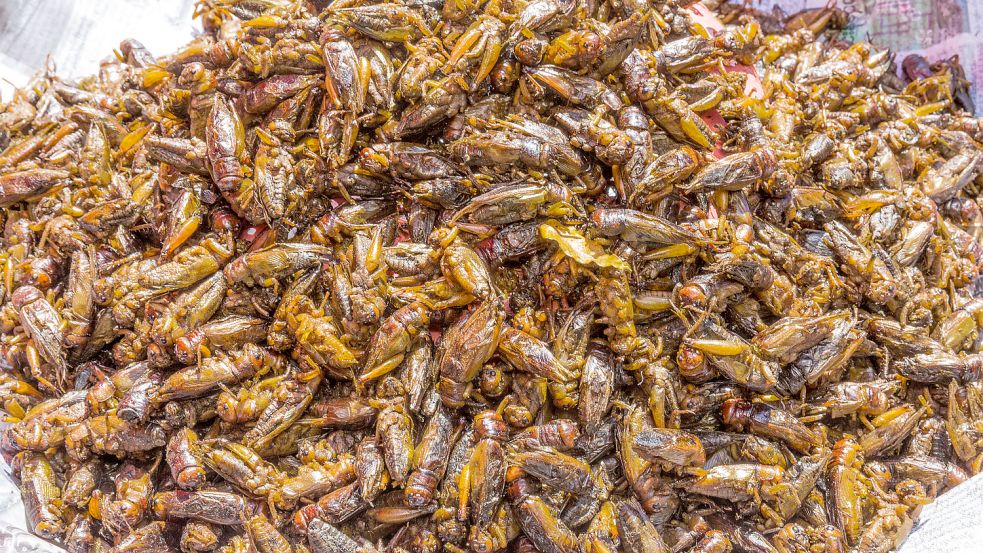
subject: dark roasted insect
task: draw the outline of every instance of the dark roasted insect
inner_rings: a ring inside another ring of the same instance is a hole
[[[71,81],[46,68],[0,106],[0,410],[0,447],[19,481],[29,530],[74,552],[380,553],[576,553],[883,552],[900,545],[926,502],[983,470],[983,128],[958,59],[905,58],[898,78],[889,52],[843,41],[846,12],[829,5],[785,16],[726,3],[548,0],[498,1],[200,0],[201,34],[177,52],[157,58],[132,39],[94,76]]]

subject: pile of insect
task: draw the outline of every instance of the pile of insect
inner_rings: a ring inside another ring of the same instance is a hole
[[[204,32],[173,54],[156,55],[129,39],[94,76],[68,80],[45,68],[0,107],[0,405],[8,423],[0,432],[0,447],[20,485],[29,531],[73,553],[255,552],[264,553],[880,553],[900,546],[929,502],[983,469],[983,120],[974,118],[969,85],[956,59],[938,63],[840,39],[847,16],[834,6],[781,17],[736,5],[675,0],[334,0],[201,0],[196,13]]]

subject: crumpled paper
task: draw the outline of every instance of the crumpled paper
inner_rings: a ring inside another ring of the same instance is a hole
[[[14,87],[24,85],[32,73],[42,67],[49,53],[62,76],[79,77],[97,72],[101,60],[125,38],[137,37],[157,55],[172,51],[190,40],[194,27],[191,21],[194,0],[0,0],[0,98],[8,98]],[[844,38],[853,41],[865,40],[896,53],[899,62],[910,53],[920,53],[932,62],[958,54],[969,79],[975,105],[983,105],[983,0],[841,0],[838,5],[851,15],[851,24],[844,32]],[[983,547],[983,475],[979,475],[943,495],[926,508],[899,553],[979,553]],[[11,477],[9,467],[0,460],[0,552],[64,553],[65,551],[26,532],[25,514],[18,489]],[[825,7],[829,0],[762,0],[750,4],[766,11],[777,5],[790,14],[802,9]]]
[[[31,75],[45,66],[49,54],[59,74],[68,77],[80,77],[97,73],[101,59],[112,58],[112,52],[124,38],[136,38],[155,54],[164,54],[174,51],[189,41],[200,24],[192,18],[196,0],[0,0],[0,99],[9,100],[14,89],[26,84]]]

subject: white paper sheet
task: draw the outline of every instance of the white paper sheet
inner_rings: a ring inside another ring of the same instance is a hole
[[[96,73],[101,60],[111,58],[123,39],[136,38],[155,54],[170,53],[189,41],[198,24],[193,20],[194,0],[0,0],[0,98],[8,99],[15,86],[23,86],[36,71],[44,66],[46,58],[50,53],[60,76],[79,77]]]
[[[983,473],[945,493],[933,503],[925,507],[919,520],[909,537],[899,550],[899,553],[980,553],[983,549]]]

